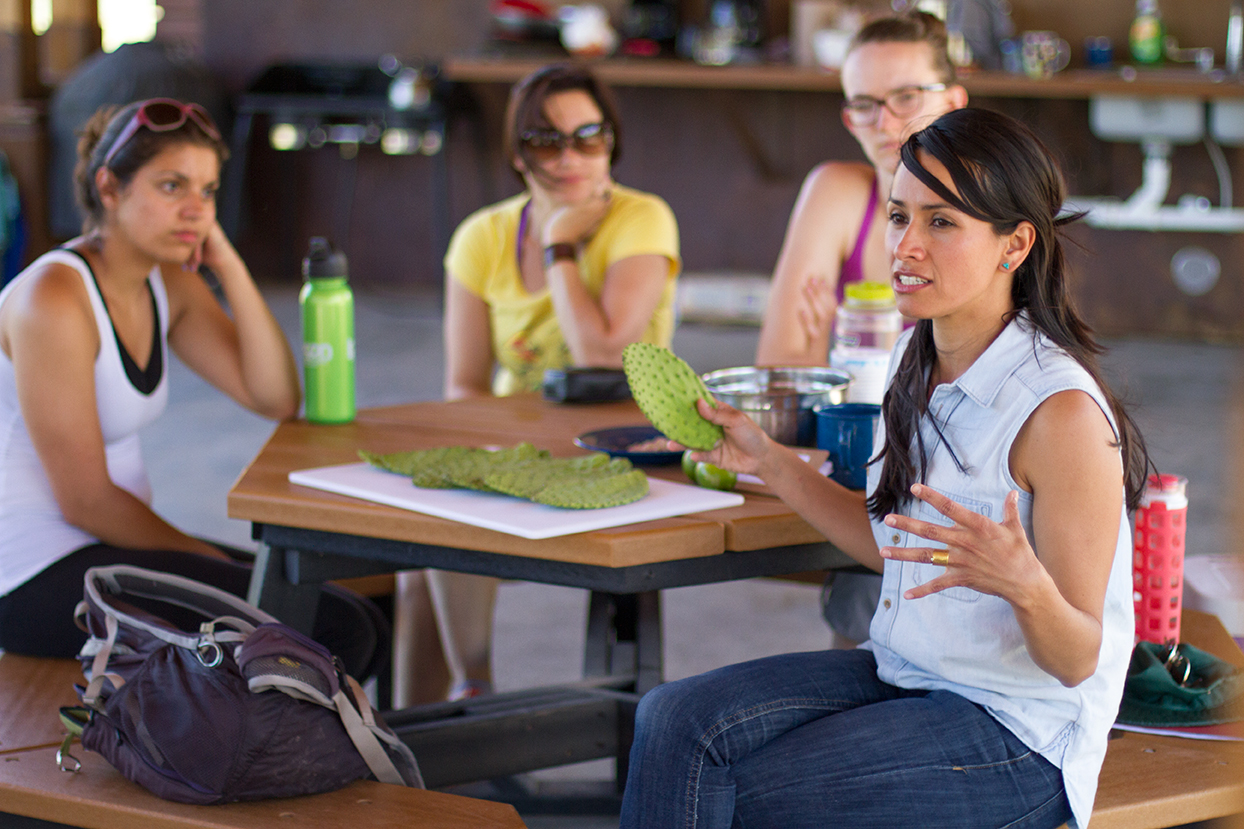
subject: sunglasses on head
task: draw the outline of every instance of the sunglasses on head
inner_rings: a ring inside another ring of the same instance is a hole
[[[612,151],[614,136],[612,127],[606,121],[582,125],[567,135],[555,129],[535,129],[524,131],[520,136],[520,142],[532,159],[540,163],[550,161],[560,156],[563,151],[572,146],[580,155],[595,156],[604,154]]]
[[[166,132],[181,128],[189,119],[206,135],[214,141],[221,141],[221,136],[206,109],[196,103],[184,103],[173,99],[161,98],[153,98],[142,102],[134,114],[113,141],[103,160],[103,166],[107,166],[114,156],[130,141],[140,128],[144,127],[154,132]]]

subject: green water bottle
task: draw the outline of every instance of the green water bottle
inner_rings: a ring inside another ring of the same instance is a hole
[[[314,423],[335,424],[351,422],[355,416],[355,352],[353,296],[347,281],[347,258],[325,238],[313,237],[302,267],[304,283],[299,296],[302,323],[306,420]]]

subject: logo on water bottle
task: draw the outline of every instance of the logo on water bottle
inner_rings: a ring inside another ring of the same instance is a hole
[[[303,347],[304,362],[307,367],[316,368],[324,366],[331,362],[334,351],[331,343],[305,343]]]

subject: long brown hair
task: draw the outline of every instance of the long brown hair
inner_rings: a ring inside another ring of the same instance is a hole
[[[1061,213],[1066,194],[1063,176],[1048,150],[1026,126],[1012,118],[989,110],[966,108],[942,115],[933,124],[909,137],[901,149],[901,164],[955,209],[991,225],[998,235],[1010,234],[1023,220],[1033,224],[1036,238],[1027,258],[1017,268],[1012,283],[1012,317],[1024,311],[1037,331],[1064,350],[1089,373],[1107,401],[1116,422],[1123,461],[1127,505],[1130,510],[1138,505],[1150,463],[1142,436],[1121,403],[1103,379],[1097,359],[1104,349],[1096,342],[1091,329],[1078,315],[1069,288],[1060,228],[1083,215]],[[937,359],[930,320],[919,320],[881,404],[887,438],[875,461],[883,463],[879,485],[867,501],[871,516],[879,519],[909,501],[911,484],[925,481],[929,453],[919,429],[920,418],[926,415],[930,378]],[[919,162],[921,151],[945,165],[958,194],[953,192]]]

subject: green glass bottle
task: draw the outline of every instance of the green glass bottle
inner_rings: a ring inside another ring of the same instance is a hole
[[[1132,56],[1139,64],[1157,64],[1162,62],[1164,54],[1165,31],[1157,0],[1137,0],[1135,16],[1129,32],[1129,43]]]
[[[353,294],[348,284],[347,261],[343,252],[334,249],[329,241],[320,237],[313,237],[302,268],[305,281],[299,296],[302,323],[306,420],[314,423],[335,424],[352,422],[355,416],[355,352]]]

